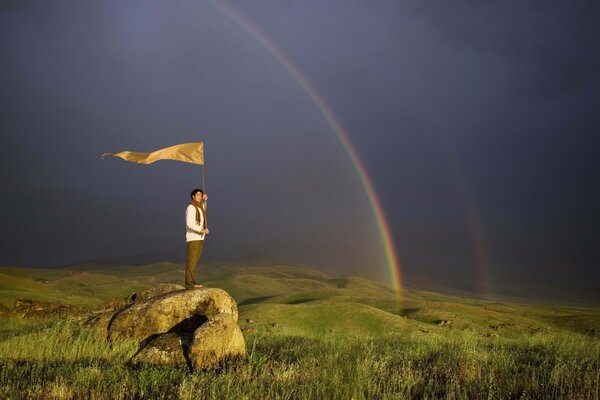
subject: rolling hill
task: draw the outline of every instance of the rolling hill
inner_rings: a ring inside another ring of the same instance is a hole
[[[246,265],[219,263],[204,264],[198,279],[207,286],[223,288],[238,301],[241,324],[245,329],[259,331],[275,331],[290,335],[317,336],[329,333],[372,336],[395,332],[463,330],[476,332],[483,335],[511,337],[526,332],[546,332],[566,330],[597,335],[600,331],[600,310],[593,308],[544,306],[505,302],[497,302],[422,290],[406,289],[399,297],[389,288],[378,282],[358,277],[334,277],[314,269],[287,265]],[[182,283],[184,273],[184,264],[162,262],[143,265],[101,265],[89,263],[62,268],[45,269],[0,267],[0,302],[10,308],[18,297],[44,301],[59,301],[80,306],[89,310],[98,309],[104,301],[125,298],[131,294],[162,283]]]

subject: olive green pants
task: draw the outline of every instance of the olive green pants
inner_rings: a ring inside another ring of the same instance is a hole
[[[187,259],[186,263],[185,286],[186,288],[190,288],[196,284],[194,277],[194,273],[202,252],[203,246],[203,240],[196,240],[187,242]]]

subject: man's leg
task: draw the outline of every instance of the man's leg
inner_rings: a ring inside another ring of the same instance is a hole
[[[196,284],[194,276],[195,269],[201,255],[203,246],[203,240],[199,240],[195,241],[191,241],[187,242],[187,259],[186,264],[185,287],[190,288]]]

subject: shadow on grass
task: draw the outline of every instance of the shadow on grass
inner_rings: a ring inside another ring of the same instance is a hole
[[[409,318],[411,317],[419,311],[420,311],[420,308],[403,308],[405,309],[400,309],[397,314],[401,316]]]
[[[238,305],[241,306],[253,304],[260,303],[264,301],[268,300],[276,296],[263,296],[261,297],[249,298],[239,303]]]
[[[593,314],[584,314],[580,315],[557,316],[544,318],[555,327],[576,333],[582,334],[595,337],[600,336],[600,317]]]
[[[306,298],[304,299],[300,299],[292,300],[286,303],[287,304],[300,304],[313,302],[318,299],[310,298]]]

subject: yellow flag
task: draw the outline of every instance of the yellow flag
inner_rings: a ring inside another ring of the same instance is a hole
[[[127,151],[116,153],[104,153],[101,157],[112,156],[119,157],[127,161],[145,164],[150,164],[159,160],[174,160],[204,165],[203,148],[203,142],[198,142],[194,143],[189,143],[181,144],[158,150],[150,153],[146,153]]]

